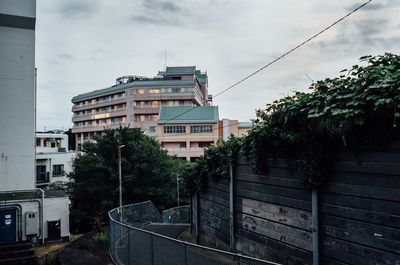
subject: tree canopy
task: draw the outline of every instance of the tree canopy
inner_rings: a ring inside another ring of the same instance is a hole
[[[182,162],[175,157],[169,156],[157,141],[145,135],[141,129],[135,128],[121,127],[117,129],[106,129],[101,136],[96,137],[94,142],[85,143],[82,148],[83,153],[74,160],[73,171],[70,175],[72,181],[69,192],[72,204],[71,215],[72,229],[80,231],[89,231],[93,226],[106,221],[108,211],[119,205],[118,149],[118,145],[125,147],[121,148],[123,204],[133,203],[147,200],[151,200],[161,209],[173,206],[176,200],[176,175],[183,169]]]

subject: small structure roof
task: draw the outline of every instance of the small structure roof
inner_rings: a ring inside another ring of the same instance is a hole
[[[178,107],[161,107],[159,112],[159,116],[158,123],[161,124],[173,124],[194,123],[217,123],[219,118],[218,111],[218,106],[180,106]]]
[[[196,67],[194,66],[181,66],[177,67],[166,67],[166,71],[165,72],[166,76],[171,75],[194,75],[196,70]]]

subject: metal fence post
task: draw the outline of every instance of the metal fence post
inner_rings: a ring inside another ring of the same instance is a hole
[[[151,237],[151,264],[154,265],[154,253],[153,240],[153,236],[152,233],[150,239]]]
[[[229,196],[230,216],[230,224],[229,222],[230,228],[230,247],[231,251],[234,251],[235,249],[234,234],[234,198],[233,194],[234,190],[233,186],[234,188],[233,168],[231,164],[229,167],[230,182],[229,183]]]
[[[128,260],[128,264],[131,264],[130,259],[131,261],[131,257],[130,244],[130,229],[128,226],[127,232],[128,230],[128,234],[127,241],[128,239],[127,246]]]
[[[187,244],[184,244],[185,248],[184,246],[185,254],[185,265],[187,265]]]

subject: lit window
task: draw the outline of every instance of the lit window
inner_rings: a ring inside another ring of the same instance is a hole
[[[160,89],[158,88],[151,88],[153,89],[149,89],[149,93],[152,94],[156,94],[160,93]]]

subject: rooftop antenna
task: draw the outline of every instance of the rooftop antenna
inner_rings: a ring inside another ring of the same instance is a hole
[[[165,55],[164,53],[165,57],[164,60],[165,58],[164,65],[165,70],[166,72],[167,64],[167,52],[165,47]]]
[[[159,73],[160,70],[159,66],[160,62],[160,56],[158,54],[158,69],[157,67]]]

